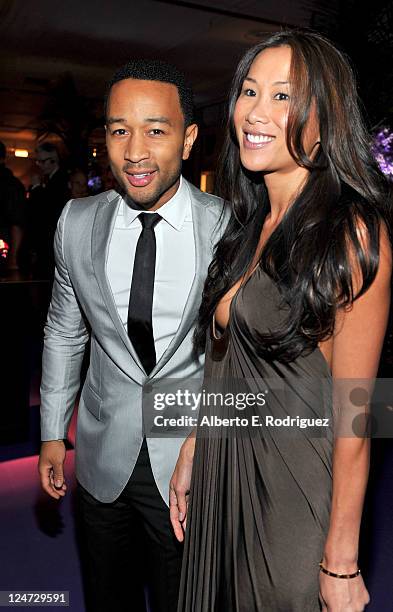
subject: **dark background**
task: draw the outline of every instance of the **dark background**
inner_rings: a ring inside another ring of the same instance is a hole
[[[47,0],[2,0],[0,11],[0,48],[3,66],[0,81],[0,140],[4,141],[10,153],[9,165],[27,188],[34,168],[31,159],[37,139],[49,138],[61,145],[63,156],[70,166],[98,165],[99,170],[106,166],[103,125],[102,104],[106,81],[115,69],[133,57],[161,58],[173,62],[184,70],[194,88],[201,132],[192,160],[185,172],[198,185],[201,172],[214,170],[229,83],[237,62],[246,49],[262,39],[267,33],[286,27],[311,27],[327,35],[350,55],[359,79],[359,87],[370,125],[392,124],[393,94],[392,52],[393,48],[393,2],[384,0],[362,1],[348,0],[234,0],[185,2],[173,0],[151,0],[103,2],[92,0],[69,0],[62,4]],[[29,150],[29,159],[12,159],[15,147]]]

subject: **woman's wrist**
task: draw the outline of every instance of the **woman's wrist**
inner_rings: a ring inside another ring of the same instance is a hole
[[[182,446],[180,451],[181,457],[190,462],[194,462],[193,461],[195,446],[195,438],[193,435],[189,435],[191,436],[187,437]]]
[[[332,578],[339,579],[343,579],[345,580],[357,578],[360,574],[361,572],[360,568],[358,568],[354,571],[340,572],[334,572],[325,568],[322,561],[319,563],[320,571],[320,572]]]
[[[340,566],[345,573],[348,568],[357,567],[359,538],[359,531],[352,526],[340,526],[340,529],[331,529],[325,542],[322,561],[326,564],[332,566],[332,571],[338,571],[333,568]]]
[[[331,572],[339,574],[349,574],[355,572],[358,568],[357,551],[350,554],[348,552],[340,551],[329,552],[325,551],[322,558],[322,563],[323,567]]]

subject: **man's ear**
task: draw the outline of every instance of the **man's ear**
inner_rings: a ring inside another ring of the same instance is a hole
[[[195,124],[190,124],[186,129],[184,138],[183,151],[182,160],[187,160],[188,159],[192,149],[192,147],[197,137],[198,131],[198,126]]]

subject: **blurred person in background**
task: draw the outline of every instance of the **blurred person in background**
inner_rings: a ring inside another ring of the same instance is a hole
[[[33,268],[36,274],[49,278],[53,277],[54,269],[53,241],[58,219],[66,202],[70,199],[70,190],[68,184],[68,173],[61,167],[58,150],[51,142],[43,142],[36,147],[36,163],[40,171],[41,176],[34,176],[29,195],[29,243],[33,256],[34,261]]]
[[[24,232],[26,209],[25,189],[22,183],[15,177],[10,169],[6,167],[5,163],[6,157],[6,148],[4,143],[0,142],[0,239],[6,242],[9,246],[7,262],[7,269],[11,271],[19,269],[19,262],[18,260]]]
[[[69,180],[69,184],[70,194],[71,198],[78,198],[85,197],[89,195],[88,183],[86,174],[80,169],[75,169],[70,175]]]

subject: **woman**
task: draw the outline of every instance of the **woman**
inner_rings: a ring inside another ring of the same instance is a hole
[[[370,155],[366,132],[360,116],[352,71],[343,55],[318,33],[280,32],[248,51],[237,68],[230,96],[229,129],[221,169],[221,193],[231,206],[231,216],[208,273],[196,334],[196,347],[203,348],[207,332],[205,380],[226,391],[242,387],[265,398],[265,404],[248,408],[241,416],[280,419],[293,418],[294,427],[253,427],[250,417],[246,429],[227,436],[200,425],[195,439],[192,435],[184,444],[171,483],[171,518],[179,541],[187,524],[179,612],[302,612],[363,610],[370,599],[357,566],[359,528],[368,472],[369,440],[353,434],[363,428],[364,402],[362,392],[369,390],[376,373],[388,315],[391,262],[384,183]],[[309,429],[295,428],[298,416],[319,418]],[[238,412],[223,405],[220,410],[225,417]],[[327,422],[328,428],[312,426]]]

